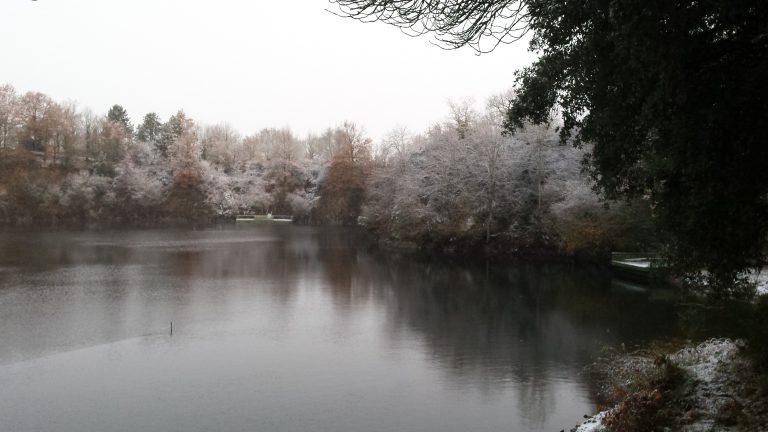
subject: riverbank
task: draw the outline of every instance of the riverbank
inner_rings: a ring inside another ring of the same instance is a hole
[[[410,255],[420,256],[439,257],[450,260],[457,259],[475,261],[486,261],[494,263],[505,263],[520,261],[545,262],[577,262],[607,265],[610,259],[610,250],[602,248],[584,249],[577,252],[566,250],[559,245],[550,237],[542,238],[537,242],[532,241],[522,242],[507,241],[496,239],[486,244],[482,239],[472,238],[455,238],[439,242],[427,242],[421,244],[414,241],[402,240],[396,240],[378,237],[376,232],[368,231],[381,249],[392,252]]]
[[[749,431],[768,430],[768,378],[759,372],[751,357],[746,355],[746,343],[740,340],[722,339],[711,339],[702,343],[675,349],[671,347],[658,347],[627,353],[611,353],[598,360],[590,369],[600,382],[599,393],[607,408],[571,430],[577,432],[619,431],[623,432],[665,430],[689,432],[720,431]]]

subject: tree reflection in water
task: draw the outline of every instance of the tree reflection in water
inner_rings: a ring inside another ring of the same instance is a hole
[[[676,332],[676,307],[673,302],[656,300],[653,290],[624,290],[611,285],[610,274],[574,265],[518,264],[497,267],[435,260],[422,260],[376,250],[360,232],[272,224],[198,231],[151,230],[102,233],[10,233],[0,240],[0,337],[0,364],[150,334],[165,334],[168,321],[174,320],[174,338],[213,330],[225,332],[234,326],[254,327],[248,316],[265,317],[272,338],[300,335],[294,327],[307,324],[298,314],[318,313],[328,304],[332,311],[326,318],[341,338],[354,334],[360,321],[375,323],[364,333],[389,345],[388,356],[406,351],[417,353],[452,391],[481,393],[488,400],[502,400],[513,392],[518,414],[532,430],[561,409],[563,387],[588,394],[592,385],[580,370],[606,345],[631,345]]]

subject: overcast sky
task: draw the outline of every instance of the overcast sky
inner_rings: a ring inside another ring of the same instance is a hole
[[[376,140],[397,124],[418,132],[447,115],[446,100],[473,97],[480,105],[489,96],[511,87],[514,70],[532,62],[526,43],[503,46],[492,53],[478,56],[469,48],[447,52],[429,43],[430,37],[411,38],[382,23],[365,24],[332,15],[325,10],[335,6],[324,0],[43,0],[0,0],[0,83],[12,83],[19,92],[40,91],[59,101],[72,100],[103,115],[113,103],[125,106],[135,123],[148,111],[156,111],[164,120],[181,108],[200,124],[227,122],[246,135],[265,127],[289,126],[300,135],[351,120],[363,125]]]

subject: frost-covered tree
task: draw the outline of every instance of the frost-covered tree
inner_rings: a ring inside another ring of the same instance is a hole
[[[369,182],[365,210],[368,226],[380,237],[426,245],[451,247],[462,242],[464,249],[482,245],[499,253],[522,253],[542,250],[575,252],[589,245],[598,248],[609,247],[618,237],[626,235],[621,228],[632,211],[618,205],[607,209],[591,189],[592,184],[582,169],[582,161],[589,150],[560,145],[556,127],[528,125],[513,136],[502,134],[504,98],[494,98],[483,113],[474,111],[469,104],[453,105],[447,121],[433,126],[422,136],[409,136],[396,129],[384,139]],[[606,226],[605,230],[588,240],[586,226]],[[636,212],[646,218],[648,213]]]
[[[154,174],[150,166],[138,166],[129,158],[125,158],[116,168],[116,174],[111,185],[111,191],[117,199],[114,204],[117,211],[116,217],[125,222],[140,224],[156,220],[160,217],[162,204],[164,196],[164,189],[162,184]]]
[[[478,121],[471,134],[466,129],[463,133],[467,138],[467,147],[472,171],[481,174],[475,178],[474,185],[479,203],[484,208],[485,218],[485,243],[490,242],[493,225],[495,221],[497,209],[504,195],[509,195],[508,191],[514,188],[515,182],[509,175],[512,170],[512,157],[510,152],[511,138],[502,135],[500,125],[494,122],[492,117],[488,115]]]
[[[142,122],[137,129],[136,137],[139,141],[155,143],[156,141],[160,139],[162,130],[162,123],[158,115],[153,112],[145,114]]]
[[[19,99],[13,86],[8,84],[0,85],[0,156],[3,160],[7,159],[9,150],[16,147],[16,136],[20,127],[19,116]]]
[[[123,159],[127,147],[130,142],[130,137],[123,125],[103,118],[96,123],[95,127],[92,131],[92,145],[91,150],[94,154],[93,169],[97,174],[111,176],[115,174],[115,167],[118,162]]]
[[[190,123],[192,123],[183,110],[179,110],[178,112],[170,117],[167,122],[163,124],[160,131],[160,135],[156,142],[156,146],[158,150],[163,157],[169,156],[170,148],[179,137],[187,130],[191,128]]]
[[[202,129],[201,140],[201,157],[211,163],[221,168],[227,173],[232,171],[237,163],[238,149],[241,140],[239,134],[229,124],[221,124],[219,125],[207,126]]]
[[[335,146],[334,131],[332,128],[328,128],[319,135],[312,135],[307,138],[307,148],[306,153],[308,158],[313,159],[317,157],[324,159],[326,161],[330,161],[335,153]]]
[[[268,183],[265,179],[264,168],[257,163],[250,163],[242,170],[236,170],[230,173],[225,173],[220,169],[212,166],[208,166],[209,199],[212,206],[220,217],[233,217],[239,214],[264,214],[270,211],[273,205],[272,195],[267,192]]]
[[[369,181],[365,207],[363,213],[366,219],[366,225],[380,237],[394,239],[400,241],[417,241],[422,237],[424,232],[429,232],[435,219],[427,206],[427,195],[423,193],[422,182],[426,176],[422,170],[417,168],[424,155],[417,145],[419,138],[408,133],[405,129],[400,127],[389,132],[383,141],[381,155],[376,161]]]
[[[111,206],[115,200],[115,195],[111,193],[112,179],[108,177],[81,172],[83,173],[71,173],[67,175],[59,186],[57,203],[60,208],[60,214],[64,220],[85,224],[101,220],[107,217]]]
[[[451,125],[454,128],[459,139],[465,139],[468,135],[473,127],[473,123],[478,119],[478,115],[473,106],[475,102],[471,99],[465,99],[457,102],[449,99],[448,104],[450,109]]]

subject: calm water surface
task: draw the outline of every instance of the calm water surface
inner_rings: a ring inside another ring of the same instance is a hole
[[[418,261],[372,250],[358,232],[261,223],[200,231],[155,230],[108,232],[0,233],[0,431],[90,432],[132,431],[356,431],[558,431],[572,427],[595,408],[593,386],[580,370],[604,345],[640,342],[666,333],[673,324],[673,307],[659,293],[617,286],[606,274],[565,266],[518,266],[500,269]]]

